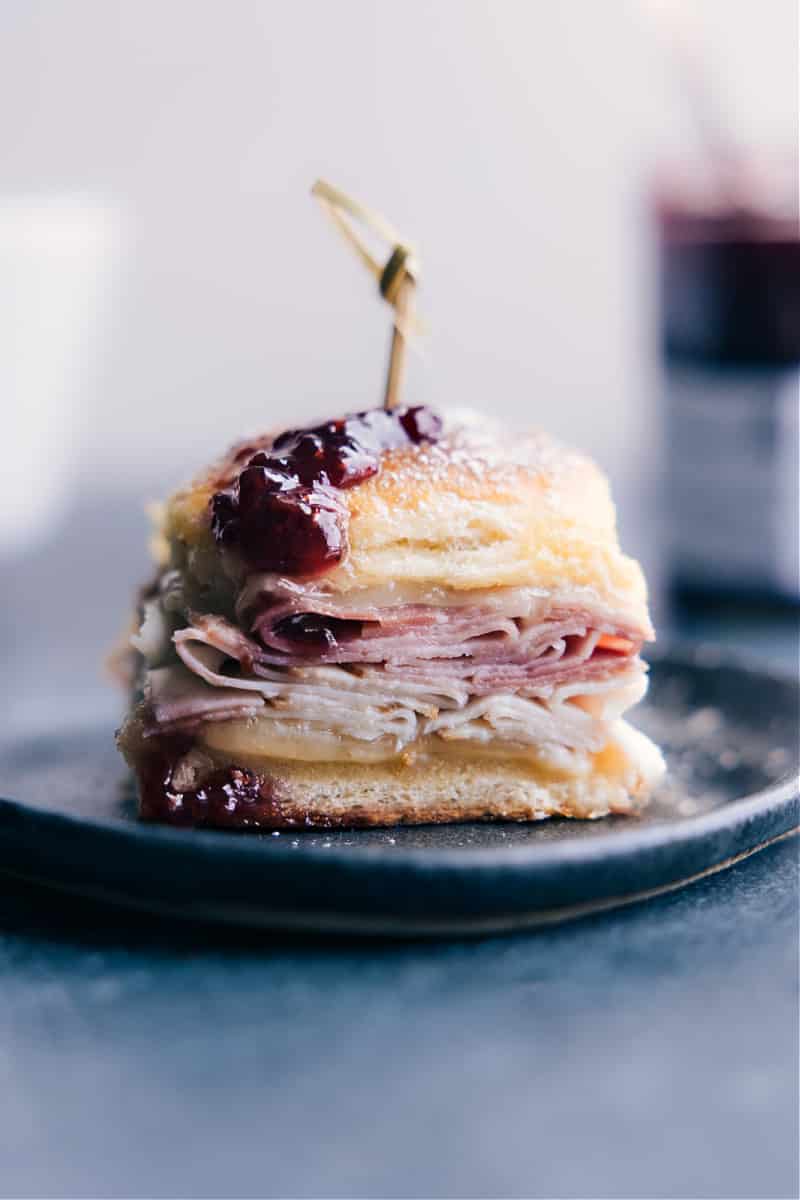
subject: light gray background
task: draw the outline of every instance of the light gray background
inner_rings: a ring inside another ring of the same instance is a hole
[[[162,490],[235,435],[282,419],[371,404],[379,397],[388,333],[387,316],[366,278],[309,199],[309,186],[320,173],[380,208],[422,248],[424,284],[421,301],[431,336],[409,379],[409,399],[465,403],[552,428],[596,453],[617,478],[644,478],[655,455],[652,256],[644,213],[648,179],[658,162],[697,153],[696,133],[655,30],[653,13],[690,21],[726,121],[742,141],[761,149],[791,145],[795,138],[796,16],[793,0],[712,0],[682,6],[632,0],[336,0],[194,0],[6,0],[0,8],[0,219],[4,202],[81,206],[102,225],[106,259],[101,288],[79,291],[87,310],[86,331],[74,335],[73,359],[58,370],[63,396],[49,379],[14,389],[6,431],[13,444],[37,408],[76,402],[61,451],[72,469],[72,485]]]

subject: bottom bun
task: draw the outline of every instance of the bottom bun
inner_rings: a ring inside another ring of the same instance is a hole
[[[342,764],[306,763],[295,760],[263,759],[258,763],[241,764],[197,746],[167,763],[163,756],[157,759],[120,741],[140,779],[140,815],[147,820],[227,828],[279,829],[305,827],[332,828],[497,820],[514,821],[540,820],[552,816],[591,819],[614,813],[629,814],[639,810],[664,770],[660,754],[644,735],[619,721],[615,738],[602,752],[585,758],[583,771],[574,774],[547,772],[535,764],[520,761],[433,759],[411,763],[398,762]]]

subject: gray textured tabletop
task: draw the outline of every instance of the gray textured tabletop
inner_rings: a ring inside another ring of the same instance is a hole
[[[795,1197],[798,1193],[798,848],[791,839],[691,888],[626,910],[513,938],[415,944],[295,941],[174,925],[157,918],[135,918],[0,882],[0,1196],[658,1197]],[[6,615],[1,636],[10,729],[93,719],[114,702],[92,665],[98,643],[110,636],[143,563],[134,551],[140,529],[120,513],[90,539],[68,534],[0,572]],[[686,629],[748,646],[788,669],[796,667],[796,623],[757,627],[731,621]],[[30,638],[31,613],[44,634]]]

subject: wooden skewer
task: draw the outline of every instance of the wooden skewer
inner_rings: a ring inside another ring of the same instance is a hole
[[[384,399],[384,408],[391,409],[397,405],[405,368],[407,341],[413,316],[415,293],[415,265],[410,249],[397,244],[383,271],[380,282],[381,293],[394,308],[394,318]]]
[[[324,181],[318,179],[311,191],[321,202],[340,231],[378,281],[380,293],[393,308],[394,318],[383,406],[389,410],[398,404],[405,365],[406,350],[409,337],[417,327],[414,310],[415,290],[418,267],[414,252],[382,217]],[[392,251],[385,265],[381,265],[355,230],[348,217],[359,220],[377,233],[392,245]]]
[[[404,328],[413,303],[414,281],[407,277],[400,287],[395,305],[396,316],[392,332],[383,407],[388,410],[397,406],[405,368],[406,348],[406,339]]]

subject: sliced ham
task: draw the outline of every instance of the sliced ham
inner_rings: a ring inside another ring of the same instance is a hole
[[[606,638],[608,653],[636,654],[648,632],[623,625],[613,615],[599,608],[585,589],[554,599],[534,589],[506,589],[453,603],[453,596],[441,597],[440,602],[380,604],[381,597],[366,596],[356,601],[258,575],[246,583],[236,608],[241,627],[251,629],[263,647],[260,662],[296,664],[310,659],[324,663],[379,662],[406,665],[425,659],[471,658],[475,662],[527,664],[560,639],[595,631]]]
[[[560,745],[582,750],[598,749],[604,742],[607,719],[639,699],[645,687],[644,674],[631,666],[625,677],[582,684],[583,697],[594,699],[595,705],[573,704],[574,684],[554,689],[546,700],[502,692],[470,700],[468,694],[436,696],[409,684],[402,685],[383,676],[379,668],[355,675],[342,667],[308,667],[277,674],[270,680],[239,679],[231,687],[217,669],[223,660],[219,651],[199,643],[190,652],[186,641],[183,645],[193,670],[180,663],[149,672],[152,723],[147,732],[193,731],[208,722],[239,718],[256,719],[264,728],[267,745],[271,728],[279,738],[302,737],[310,745],[337,735],[363,742],[388,742],[396,753],[422,737],[436,734],[444,739],[485,743],[499,736],[518,745]]]
[[[507,640],[477,639],[473,642],[433,647],[424,633],[414,634],[418,649],[423,642],[425,652],[405,661],[389,655],[376,660],[385,673],[401,680],[414,681],[438,692],[456,682],[467,687],[471,694],[482,695],[495,690],[521,690],[534,695],[580,673],[583,678],[603,678],[616,672],[635,656],[597,647],[601,634],[596,630],[587,630],[580,618],[566,621],[547,621],[520,631],[515,625]],[[336,665],[343,660],[352,665],[370,665],[373,659],[351,653],[347,659],[347,645],[338,648],[341,653],[315,655],[311,661],[308,653],[277,653],[263,648],[255,638],[249,638],[223,617],[194,615],[190,626],[175,633],[173,640],[179,655],[190,669],[195,669],[187,658],[192,642],[214,646],[247,674],[266,679],[275,668],[308,667],[312,661],[321,665]]]
[[[258,586],[249,580],[239,598],[237,623],[221,615],[186,611],[178,580],[162,597],[162,621],[149,604],[137,643],[148,659],[147,694],[153,730],[192,730],[212,720],[255,719],[279,735],[323,740],[333,735],[401,748],[424,736],[480,742],[497,739],[528,745],[549,743],[587,750],[603,744],[607,722],[641,697],[646,681],[638,650],[645,632],[625,625],[592,602],[587,592],[552,599],[534,590],[512,589],[469,597],[426,596],[423,603],[403,597],[364,595],[356,603],[309,588],[263,579]],[[172,631],[171,648],[164,654],[164,631]]]
[[[174,663],[169,666],[152,669],[147,673],[145,692],[152,719],[148,732],[167,732],[176,729],[189,729],[210,720],[226,720],[252,716],[264,707],[264,697],[257,693],[249,693],[226,687],[208,687],[202,678],[182,665]]]

